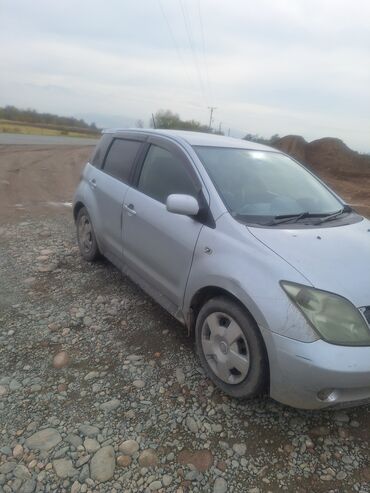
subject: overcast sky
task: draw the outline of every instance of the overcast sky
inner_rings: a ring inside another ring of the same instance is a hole
[[[370,2],[365,0],[181,0],[0,0],[0,105],[9,104],[62,114],[83,117],[102,126],[133,124],[139,118],[147,124],[151,113],[163,108],[178,112],[182,118],[209,122],[209,106],[216,106],[214,124],[235,135],[255,133],[268,137],[274,134],[300,134],[309,140],[326,136],[339,137],[356,150],[370,152]]]

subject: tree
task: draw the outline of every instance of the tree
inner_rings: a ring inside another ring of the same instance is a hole
[[[182,120],[177,112],[176,114],[170,110],[158,110],[154,116],[155,123],[155,127],[161,129],[169,129],[186,130],[202,132],[213,133],[213,130],[209,129],[208,125],[201,124],[200,122],[193,119],[191,120]],[[149,123],[152,128],[154,125],[152,119]]]

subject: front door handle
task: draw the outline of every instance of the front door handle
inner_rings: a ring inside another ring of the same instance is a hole
[[[97,185],[95,178],[91,179],[90,178],[89,182],[92,189],[95,189]]]
[[[129,205],[125,204],[123,205],[126,210],[127,210],[129,214],[134,215],[136,214],[136,212],[133,204],[131,202]]]

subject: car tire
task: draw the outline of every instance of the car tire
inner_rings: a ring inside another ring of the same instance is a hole
[[[268,363],[266,351],[263,340],[256,323],[246,310],[238,303],[225,296],[220,296],[211,299],[204,304],[197,317],[195,331],[196,350],[206,375],[225,393],[232,397],[249,399],[263,393],[266,389],[268,378]]]
[[[86,208],[82,207],[79,211],[77,217],[76,223],[78,244],[81,255],[84,259],[90,262],[97,260],[101,255],[98,246],[95,234],[90,217]]]

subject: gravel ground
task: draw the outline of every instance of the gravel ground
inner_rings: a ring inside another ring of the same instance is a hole
[[[283,406],[266,397],[246,402],[231,399],[219,392],[204,375],[193,352],[193,343],[180,325],[106,261],[91,265],[81,260],[76,247],[74,227],[70,217],[63,213],[17,220],[0,226],[0,492],[93,492],[247,492],[252,493],[281,491],[296,492],[370,492],[369,441],[369,407],[342,411],[303,412]]]

